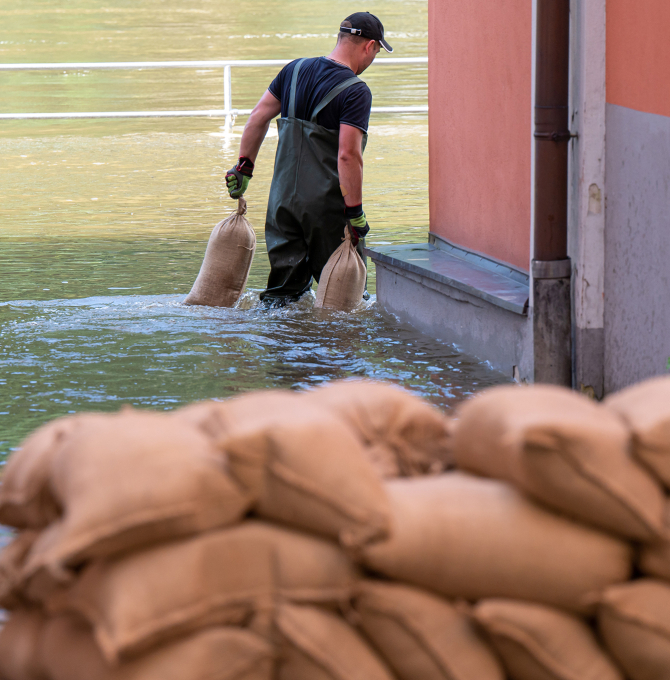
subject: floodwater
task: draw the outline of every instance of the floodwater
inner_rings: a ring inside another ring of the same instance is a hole
[[[423,336],[382,314],[373,301],[353,314],[316,312],[310,298],[281,311],[259,310],[256,298],[269,273],[262,232],[276,142],[274,125],[263,147],[247,199],[259,243],[244,302],[235,310],[184,307],[180,304],[197,274],[211,227],[233,210],[222,179],[235,160],[244,118],[238,119],[233,135],[225,134],[217,118],[56,121],[0,121],[0,461],[32,428],[53,417],[82,410],[114,410],[126,403],[165,410],[196,399],[223,397],[261,387],[309,387],[334,378],[365,376],[394,380],[447,407],[471,392],[507,379],[447,345]],[[0,62],[56,62],[295,58],[329,53],[340,20],[361,6],[350,1],[264,0],[233,4],[210,0],[24,0],[0,6]],[[131,71],[0,72],[0,113],[223,108],[222,68]],[[374,114],[366,156],[364,200],[371,227],[370,246],[426,240],[428,219],[427,116],[422,114]],[[398,56],[424,56],[427,52],[427,2],[423,0],[373,0],[365,7],[380,16]],[[373,65],[364,76],[373,91],[375,106],[426,103],[427,67]],[[278,68],[233,69],[233,104],[239,108],[252,108]],[[375,293],[374,268],[368,286]]]

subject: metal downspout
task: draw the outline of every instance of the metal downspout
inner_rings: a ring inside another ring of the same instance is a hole
[[[567,253],[568,151],[571,135],[569,129],[569,48],[570,0],[537,0],[535,118],[534,222],[533,227],[534,242],[532,266],[533,288],[533,316],[534,382],[572,386],[571,289],[571,263]]]

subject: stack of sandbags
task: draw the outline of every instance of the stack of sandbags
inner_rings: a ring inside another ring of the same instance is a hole
[[[423,491],[402,489],[402,480],[391,482],[401,528],[390,541],[365,548],[367,563],[385,574],[419,582],[450,596],[460,596],[476,603],[471,614],[499,656],[511,680],[627,677],[633,680],[670,679],[670,583],[652,579],[631,580],[631,557],[640,554],[639,567],[650,575],[667,578],[670,572],[670,539],[663,487],[670,479],[670,379],[653,380],[612,396],[602,406],[568,390],[546,386],[493,388],[460,405],[453,431],[452,449],[461,480],[452,475],[450,484],[437,479],[422,480]],[[450,517],[436,523],[423,523],[416,513],[432,494],[434,508],[422,514],[448,513],[446,498],[453,507]],[[423,561],[412,559],[420,542],[436,546]],[[553,568],[563,576],[546,580]],[[417,526],[429,533],[419,538]],[[452,498],[457,486],[460,497]],[[488,521],[475,523],[483,515]]]
[[[67,614],[48,617],[38,610],[16,610],[0,635],[0,677],[9,680],[180,680],[187,678],[197,680],[253,680],[271,678],[275,652],[269,643],[250,631],[231,627],[209,627],[173,643],[157,647],[141,657],[116,665],[108,663],[102,655],[93,635],[90,625],[82,618]]]
[[[169,414],[125,410],[114,415],[85,414],[57,420],[37,430],[9,460],[0,491],[0,522],[21,530],[0,556],[0,606],[11,610],[10,620],[0,634],[0,677],[4,680],[126,678],[254,679],[259,678],[393,678],[386,664],[341,612],[351,612],[351,600],[362,575],[351,555],[389,535],[390,510],[380,471],[413,474],[420,468],[442,471],[449,463],[449,422],[438,410],[396,388],[370,383],[350,383],[344,390],[336,386],[304,395],[278,391],[255,393],[228,401],[198,403]],[[375,415],[370,421],[355,418],[368,410]],[[422,443],[417,424],[431,436]]]
[[[635,459],[649,471],[664,487],[667,494],[670,490],[670,377],[662,377],[649,380],[621,391],[612,395],[605,400],[605,406],[620,417],[632,433],[632,453]],[[645,545],[640,553],[639,567],[644,574],[670,580],[670,501],[666,499],[664,514],[664,530],[661,540]]]
[[[440,665],[435,651],[430,654],[431,663],[442,670],[417,675],[416,652],[408,654],[405,646],[393,640],[384,647],[386,658],[394,660],[394,671],[402,680],[423,677],[443,680],[506,677],[517,680],[621,680],[621,676],[585,621],[594,615],[602,592],[631,578],[632,546],[625,540],[560,515],[538,504],[505,482],[456,472],[433,477],[389,480],[386,485],[391,499],[393,521],[391,539],[363,547],[363,561],[371,572],[421,588],[423,594],[437,600],[439,594],[442,610],[449,606],[459,616],[471,639],[483,634],[490,657],[498,662],[499,675],[474,670],[442,642],[431,645],[445,656]],[[373,640],[390,634],[364,629]],[[449,659],[463,669],[459,675],[448,663]],[[446,629],[446,623],[429,627],[434,632]],[[426,617],[430,617],[427,604],[420,609]],[[401,616],[395,628],[406,628]],[[458,640],[456,633],[449,632],[449,640]],[[500,611],[494,608],[495,602],[505,605]],[[410,606],[402,606],[411,620]],[[425,650],[427,645],[423,642],[416,647]],[[482,653],[475,654],[481,664]]]
[[[58,420],[35,432],[9,462],[0,493],[0,521],[22,530],[0,556],[0,606],[12,611],[0,638],[0,680],[49,680],[165,678],[319,680],[620,680],[670,679],[670,588],[660,567],[646,568],[654,578],[632,579],[635,555],[661,557],[670,540],[663,523],[666,502],[661,484],[666,410],[660,407],[635,416],[639,396],[626,401],[624,392],[603,406],[560,388],[508,386],[489,390],[461,405],[453,422],[421,400],[390,386],[352,380],[301,394],[279,391],[253,393],[222,402],[198,402],[167,415],[128,411],[113,415],[84,415]]]
[[[407,391],[392,385],[368,380],[337,381],[305,393],[271,390],[250,393],[224,402],[209,401],[196,403],[178,410],[175,415],[204,431],[235,465],[235,440],[246,433],[263,433],[275,423],[282,426],[291,424],[304,432],[304,437],[314,436],[315,461],[325,456],[323,446],[329,445],[316,434],[325,415],[323,411],[328,412],[330,427],[344,427],[354,435],[365,457],[382,478],[407,477],[442,472],[454,465],[451,447],[452,421],[437,409]]]
[[[66,643],[69,636],[94,638],[90,624],[85,617],[77,618],[77,636],[72,627],[59,629],[62,644],[41,647],[57,615],[75,613],[68,603],[88,569],[164,541],[174,541],[239,522],[249,509],[252,500],[227,472],[225,459],[204,434],[165,415],[127,410],[113,415],[84,414],[54,421],[34,433],[8,463],[0,492],[0,521],[23,530],[1,555],[0,580],[0,605],[11,610],[11,616],[0,638],[0,676],[9,679],[53,677],[69,677],[97,677],[86,674],[99,663],[104,668],[102,649],[94,648],[99,657],[88,651],[81,657],[93,659],[90,666],[82,661],[80,675],[59,674],[65,653],[75,654],[78,645]],[[194,639],[189,645],[190,655],[202,658],[202,668],[192,677],[209,678],[218,652],[211,640]],[[219,641],[224,647],[229,644],[228,637]],[[157,665],[168,663],[162,655]]]
[[[664,498],[660,485],[630,454],[630,431],[609,409],[569,390],[548,386],[521,387],[507,386],[489,390],[465,403],[459,411],[460,418],[454,436],[454,454],[459,468],[476,474],[509,482],[534,500],[557,512],[616,535],[639,541],[649,541],[657,538],[662,531]]]
[[[603,404],[618,415],[630,430],[632,437],[631,455],[665,488],[664,526],[661,539],[640,545],[637,567],[642,573],[654,578],[643,578],[607,590],[602,600],[598,616],[599,629],[613,655],[632,680],[647,680],[670,677],[670,500],[668,496],[670,489],[670,375],[651,379],[623,390],[608,397]]]

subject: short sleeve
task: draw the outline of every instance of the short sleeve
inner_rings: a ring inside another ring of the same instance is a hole
[[[366,83],[352,87],[344,93],[345,97],[341,110],[340,117],[340,124],[344,124],[359,128],[364,132],[368,131],[372,98],[372,94]]]
[[[275,98],[281,102],[287,85],[290,81],[294,68],[299,60],[294,60],[282,68],[282,69],[271,83],[268,89]]]
[[[282,88],[284,80],[284,75],[287,67],[284,67],[275,78],[271,83],[268,89],[275,98],[281,102],[282,96]]]

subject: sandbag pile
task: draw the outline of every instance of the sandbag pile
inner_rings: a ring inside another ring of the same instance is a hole
[[[360,631],[345,616],[364,573],[353,557],[366,545],[389,537],[391,514],[383,477],[445,470],[450,465],[448,420],[436,409],[398,388],[371,383],[348,383],[301,395],[283,391],[258,392],[223,402],[200,402],[168,414],[125,409],[116,414],[82,414],[54,420],[28,437],[6,466],[0,489],[0,522],[20,530],[0,556],[0,606],[11,613],[0,635],[0,676],[3,680],[198,679],[342,678],[392,680],[393,672]],[[421,441],[421,427],[430,434],[430,441]]]
[[[456,583],[451,572],[441,572],[434,586],[477,601],[471,613],[513,680],[529,680],[533,678],[658,680],[670,677],[670,518],[667,495],[670,488],[670,377],[652,379],[611,396],[601,405],[565,389],[547,386],[520,387],[509,386],[490,389],[459,406],[451,449],[458,468],[475,483],[503,487],[564,524],[594,534],[588,541],[591,550],[598,550],[589,566],[578,561],[587,555],[575,532],[561,540],[561,556],[552,555],[552,547],[534,537],[535,554],[524,559],[523,585],[506,578],[492,587],[487,583]],[[489,526],[497,541],[487,539],[486,547],[467,545],[466,556],[451,554],[464,566],[473,567],[472,555],[488,551],[489,559],[499,559],[490,549],[511,529],[498,520]],[[541,553],[561,563],[561,588],[539,585],[546,565]],[[392,560],[393,570],[411,568],[394,554],[383,554],[379,545],[368,549],[373,560]],[[578,593],[564,590],[568,584],[583,586],[592,585]],[[520,544],[506,540],[512,550]],[[470,511],[463,530],[475,513]],[[419,572],[424,579],[436,577]],[[475,569],[469,575],[481,576]]]
[[[560,388],[506,386],[488,390],[461,405],[454,421],[408,393],[391,386],[363,381],[336,383],[305,393],[266,390],[222,402],[200,402],[167,414],[127,410],[111,415],[83,414],[53,421],[34,433],[8,463],[0,491],[0,522],[20,529],[15,539],[0,555],[0,605],[12,614],[0,635],[0,680],[150,679],[413,680],[654,680],[670,677],[670,514],[666,497],[670,467],[670,379],[660,379],[624,391],[601,404]]]
[[[235,212],[215,226],[210,236],[201,268],[190,292],[184,301],[185,305],[200,305],[224,307],[234,307],[245,289],[256,247],[256,236],[252,226],[245,216],[247,211],[246,201],[242,196],[238,201],[238,207]]]

